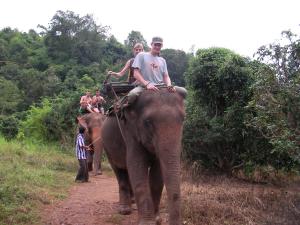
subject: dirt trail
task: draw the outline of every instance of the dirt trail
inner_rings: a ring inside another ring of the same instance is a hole
[[[236,179],[231,179],[224,176],[217,176],[209,177],[203,176],[197,185],[193,185],[188,182],[182,182],[181,188],[182,194],[183,210],[185,211],[187,220],[185,224],[211,224],[215,225],[226,224],[278,224],[298,225],[300,216],[300,183],[296,182],[285,187],[247,183]],[[49,205],[42,209],[42,225],[137,225],[137,214],[136,205],[133,205],[133,214],[125,216],[118,214],[118,188],[116,179],[105,174],[98,176],[90,176],[90,183],[76,183],[70,188],[68,198]],[[163,221],[162,225],[167,225],[166,193],[164,189],[160,209],[160,215]]]
[[[114,224],[127,225],[136,224],[137,218],[137,213],[136,206],[133,204],[134,212],[130,215],[124,216],[117,214],[118,200],[118,191],[117,182],[114,177],[109,177],[106,175],[102,175],[98,176],[90,176],[90,182],[86,183],[77,183],[70,189],[68,198],[61,202],[47,206],[43,211],[42,220],[43,224],[52,225],[109,225]]]

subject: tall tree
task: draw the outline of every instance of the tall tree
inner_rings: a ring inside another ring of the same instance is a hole
[[[279,42],[264,46],[259,49],[256,56],[260,63],[266,63],[267,65],[262,66],[256,71],[255,76],[256,81],[253,87],[253,97],[248,106],[253,112],[247,122],[248,126],[258,129],[263,137],[267,139],[272,146],[273,150],[270,156],[274,156],[278,157],[276,167],[290,169],[296,166],[300,166],[300,76],[300,42],[299,35],[294,34],[290,31],[285,31],[281,33],[283,38]]]
[[[3,115],[8,115],[18,111],[18,107],[17,107],[21,101],[21,98],[22,94],[16,85],[11,81],[4,79],[6,78],[0,77],[0,114]]]
[[[245,144],[247,139],[245,134],[246,128],[243,122],[244,116],[246,112],[244,108],[250,98],[251,70],[247,60],[227,49],[219,48],[212,48],[198,50],[196,56],[192,60],[187,72],[187,83],[190,90],[187,111],[187,120],[185,124],[184,141],[184,146],[186,157],[193,161],[198,161],[202,162],[208,166],[229,170],[243,161],[243,153],[247,152],[247,147]]]
[[[64,12],[62,11],[57,11],[57,12],[52,19],[48,28],[41,26],[40,27],[44,29],[45,39],[45,43],[48,49],[48,54],[57,61],[65,61],[71,58],[75,58],[78,62],[86,65],[94,61],[98,61],[102,54],[102,48],[105,42],[107,32],[109,28],[106,26],[97,25],[92,16],[88,15],[81,17],[73,12],[69,11]]]
[[[144,47],[145,50],[148,50],[149,48],[146,41],[143,36],[139,31],[131,31],[128,35],[127,39],[124,42],[125,46],[131,50],[137,42],[138,43],[142,43]]]
[[[188,63],[188,57],[186,53],[184,51],[171,49],[166,49],[162,50],[161,54],[166,60],[169,74],[171,79],[176,85],[180,86],[184,86],[185,84],[184,78],[184,74],[187,69]]]

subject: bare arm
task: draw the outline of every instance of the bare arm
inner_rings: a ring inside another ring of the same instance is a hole
[[[164,73],[163,78],[164,82],[167,86],[171,86],[171,81],[168,73]]]
[[[139,69],[137,68],[135,68],[134,71],[134,76],[137,81],[139,81],[140,84],[144,86],[145,86],[146,89],[150,90],[154,90],[154,91],[158,90],[157,86],[156,88],[154,84],[149,81],[146,81],[142,76],[142,74],[141,74]]]
[[[91,149],[90,146],[87,146],[83,145],[82,148],[88,151],[92,150]]]
[[[177,90],[172,86],[170,78],[168,74],[169,73],[164,73],[163,79],[168,88],[168,89],[170,92],[174,92]]]
[[[85,101],[84,102],[85,99],[83,95],[80,100],[80,104],[84,103]]]
[[[80,106],[85,107],[86,107],[88,103],[87,100],[85,96],[82,96],[80,100]]]
[[[140,84],[144,86],[145,86],[147,85],[149,81],[146,81],[142,76],[142,74],[141,74],[139,69],[137,68],[135,68],[134,71],[134,76],[137,81],[139,81]]]
[[[130,60],[128,60],[123,68],[120,72],[116,72],[110,71],[108,73],[115,76],[120,77],[121,77],[127,72],[130,67]]]
[[[100,96],[102,103],[106,103],[105,99],[101,96]]]

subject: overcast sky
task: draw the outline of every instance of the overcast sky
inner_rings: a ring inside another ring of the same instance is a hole
[[[164,48],[170,48],[179,49],[189,52],[193,45],[195,50],[199,48],[220,47],[228,48],[239,54],[252,57],[253,53],[262,45],[271,43],[281,38],[281,31],[290,29],[299,34],[300,28],[300,0],[152,0],[146,1],[138,0],[28,0],[0,0],[0,29],[8,26],[26,32],[30,29],[34,29],[38,31],[37,24],[47,26],[51,19],[58,10],[70,10],[81,16],[91,13],[98,24],[110,26],[110,31],[122,44],[132,30],[140,31],[149,44],[153,36],[160,36],[164,38]]]

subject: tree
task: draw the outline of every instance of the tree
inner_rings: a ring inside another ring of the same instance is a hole
[[[10,115],[6,116],[0,115],[0,131],[2,135],[6,140],[10,140],[16,137],[18,133],[18,128],[19,122],[17,118],[13,115]]]
[[[195,58],[193,58],[186,74],[186,79],[189,90],[189,96],[187,110],[187,118],[184,133],[184,154],[187,160],[202,162],[205,166],[216,167],[225,170],[229,170],[243,162],[243,156],[248,150],[245,144],[247,141],[247,130],[243,123],[246,112],[245,107],[251,95],[250,86],[252,82],[251,73],[252,72],[247,60],[227,49],[219,48],[212,48],[198,50]]]
[[[300,90],[300,40],[298,36],[289,31],[282,32],[283,39],[277,43],[274,43],[267,46],[262,46],[258,51],[256,55],[257,59],[262,66],[256,71],[255,76],[256,81],[252,88],[254,94],[248,106],[252,111],[247,120],[247,125],[252,128],[259,130],[260,135],[267,139],[272,146],[272,150],[269,157],[274,159],[272,164],[277,168],[284,168],[289,170],[300,166]]]
[[[8,57],[8,46],[7,48],[8,44],[7,41],[6,41],[2,39],[0,39],[0,65],[6,61]]]
[[[105,46],[103,50],[103,55],[104,53],[107,63],[109,63],[110,65],[120,62],[118,61],[122,61],[123,64],[123,61],[127,59],[128,52],[124,46],[120,43],[118,42],[114,36],[112,36],[108,38]]]
[[[143,36],[139,31],[131,31],[128,35],[127,39],[124,42],[125,46],[129,49],[131,50],[137,42],[138,43],[142,43],[144,47],[144,48],[147,52],[149,48],[146,41]]]
[[[51,110],[51,104],[49,100],[48,99],[44,99],[41,105],[39,106],[32,105],[30,109],[29,109],[25,120],[21,122],[19,131],[18,135],[20,138],[25,137],[32,140],[39,141],[46,141],[47,135],[47,129],[46,125],[44,121],[48,113],[49,114]]]
[[[184,51],[171,49],[165,49],[161,51],[162,58],[163,56],[166,60],[168,68],[168,71],[172,82],[179,86],[185,86],[184,75],[185,71],[187,70],[188,64],[188,57]]]
[[[70,58],[75,58],[80,63],[86,65],[91,62],[99,60],[100,56],[102,56],[102,48],[105,42],[106,34],[108,27],[99,25],[96,24],[92,16],[88,15],[81,17],[73,12],[69,11],[64,12],[62,11],[56,11],[58,12],[54,15],[48,28],[41,26],[40,27],[44,29],[45,39],[45,43],[47,47],[49,56],[50,56],[58,62],[62,61],[66,61]]]
[[[22,93],[15,84],[11,81],[4,79],[6,78],[0,77],[0,103],[1,101],[0,110],[0,114],[3,115],[8,115],[13,113],[14,112],[18,111],[18,105],[20,104],[21,100]]]

